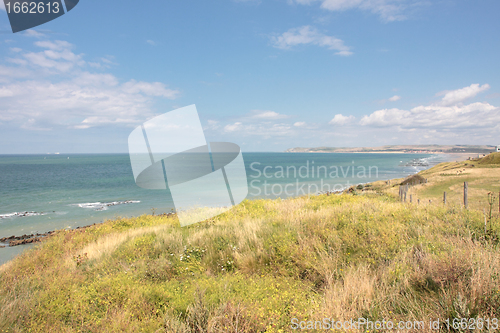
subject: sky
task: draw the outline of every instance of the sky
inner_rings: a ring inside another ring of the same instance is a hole
[[[237,0],[186,0],[180,1],[82,0],[72,11],[52,21],[24,32],[12,33],[6,11],[0,1],[0,154],[55,153],[126,153],[128,137],[132,130],[155,116],[192,104],[196,105],[207,141],[227,141],[240,145],[243,151],[281,151],[295,147],[369,147],[394,144],[477,144],[500,145],[500,25],[498,0]]]

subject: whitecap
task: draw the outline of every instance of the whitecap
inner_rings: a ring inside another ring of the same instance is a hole
[[[122,201],[104,202],[100,202],[86,203],[74,204],[70,206],[76,206],[82,208],[88,209],[92,209],[96,211],[103,211],[108,209],[108,207],[119,205],[127,204],[140,203],[140,201],[134,200],[125,200],[127,201]]]
[[[10,218],[17,217],[22,217],[39,216],[46,215],[46,213],[42,212],[41,213],[37,212],[30,212],[26,211],[24,212],[17,212],[6,214],[0,214],[0,219]]]

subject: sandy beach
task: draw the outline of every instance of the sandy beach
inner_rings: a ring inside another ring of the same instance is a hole
[[[472,160],[476,159],[481,158],[487,155],[488,154],[469,153],[447,153],[445,154],[451,156],[450,161],[457,161],[457,162],[469,160],[469,159]]]

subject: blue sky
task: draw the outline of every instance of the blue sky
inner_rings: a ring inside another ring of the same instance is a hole
[[[25,32],[12,34],[5,10],[0,9],[0,154],[61,152],[72,153],[127,152],[127,136],[137,126],[156,115],[195,103],[208,141],[227,141],[239,144],[244,151],[280,151],[294,147],[337,146],[374,146],[390,144],[500,144],[500,39],[499,2],[495,0],[428,1],[410,0],[314,0],[114,1],[81,0],[76,8],[60,18]]]

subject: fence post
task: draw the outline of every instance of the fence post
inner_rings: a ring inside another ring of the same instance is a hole
[[[443,197],[443,203],[446,204],[446,198],[447,200],[446,196],[446,192],[444,192]]]
[[[414,202],[413,201],[412,198],[412,194],[410,194],[410,203]]]
[[[406,203],[407,196],[407,192],[404,192],[404,202]]]
[[[464,205],[467,210],[468,208],[468,182],[464,182]]]
[[[420,199],[417,199],[417,204],[420,204]]]

